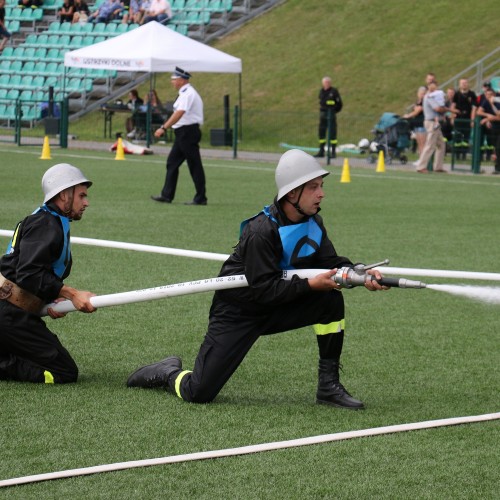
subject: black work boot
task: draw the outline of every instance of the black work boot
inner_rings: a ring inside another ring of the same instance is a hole
[[[170,376],[182,369],[182,363],[181,359],[175,356],[170,356],[159,362],[144,366],[140,368],[130,375],[127,381],[127,387],[157,388],[161,387],[167,389]]]
[[[318,153],[315,155],[313,156],[316,158],[323,158],[325,155],[324,144],[321,144]]]
[[[318,386],[316,403],[320,404],[325,404],[342,408],[351,409],[355,410],[364,408],[364,404],[360,401],[353,398],[339,381],[339,361],[332,359],[319,359]]]

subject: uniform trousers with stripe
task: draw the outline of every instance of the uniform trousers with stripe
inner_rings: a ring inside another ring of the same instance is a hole
[[[216,294],[210,312],[208,330],[196,359],[193,371],[182,371],[169,378],[170,389],[183,399],[190,402],[205,403],[213,400],[238,367],[250,349],[260,336],[274,334],[313,325],[317,333],[320,358],[339,358],[342,347],[344,316],[344,301],[340,291],[315,292],[291,302],[277,306],[271,311],[263,313],[247,312],[244,307],[225,301]]]
[[[56,335],[49,330],[42,319],[36,314],[29,313],[3,300],[0,300],[0,380],[12,380],[39,383],[67,383],[76,382],[78,375],[78,368],[71,356],[61,343]]]

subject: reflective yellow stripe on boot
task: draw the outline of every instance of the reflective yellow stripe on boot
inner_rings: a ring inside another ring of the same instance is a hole
[[[54,378],[50,371],[44,371],[44,376],[45,380],[44,383],[47,384],[54,384]]]

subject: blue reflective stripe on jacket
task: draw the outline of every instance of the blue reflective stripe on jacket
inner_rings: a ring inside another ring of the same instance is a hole
[[[251,220],[255,218],[262,213],[266,215],[271,220],[277,224],[280,237],[283,249],[283,254],[279,265],[282,270],[287,270],[294,269],[292,263],[298,258],[303,258],[311,255],[319,249],[323,233],[321,228],[313,217],[302,223],[283,226],[279,226],[278,220],[270,213],[270,206],[265,206],[263,210],[258,214],[242,222],[240,229],[240,235],[246,225]]]
[[[63,230],[64,236],[64,241],[63,248],[59,257],[56,261],[52,263],[52,268],[55,274],[60,278],[63,276],[70,261],[71,254],[70,237],[70,223],[69,218],[63,216],[52,210],[45,204],[32,212],[35,214],[42,210],[49,213],[58,218],[61,222]]]

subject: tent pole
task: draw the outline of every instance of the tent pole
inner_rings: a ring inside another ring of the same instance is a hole
[[[242,73],[239,73],[239,138],[242,139]]]

